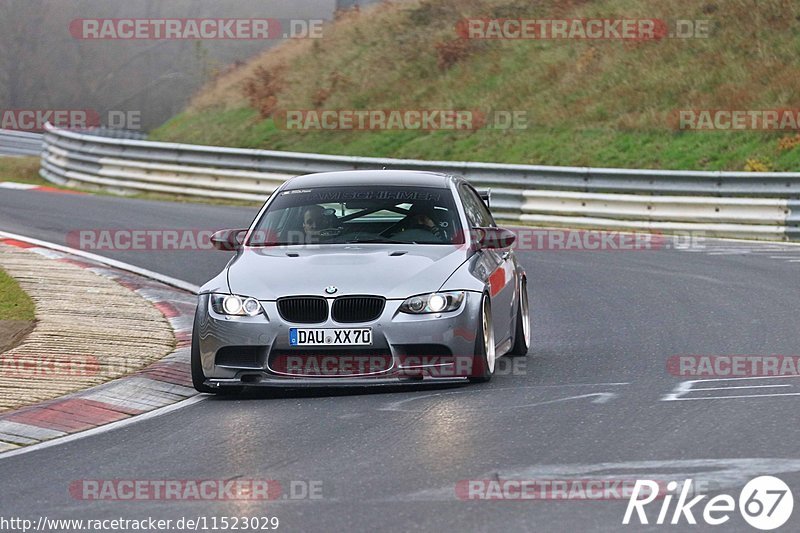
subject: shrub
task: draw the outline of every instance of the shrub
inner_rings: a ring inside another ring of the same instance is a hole
[[[747,160],[745,165],[744,170],[748,172],[768,172],[772,171],[773,167],[772,163],[768,159],[752,158]]]
[[[268,118],[275,112],[278,102],[278,97],[284,86],[283,76],[285,67],[280,66],[273,69],[269,69],[262,67],[258,67],[252,77],[246,80],[243,91],[249,101],[251,106],[258,111],[261,117]]]

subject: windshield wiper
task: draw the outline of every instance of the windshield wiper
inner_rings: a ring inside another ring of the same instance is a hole
[[[349,244],[371,243],[388,244],[417,244],[416,242],[410,241],[400,241],[392,239],[386,238],[368,238],[366,239],[353,239],[344,241],[344,243]]]

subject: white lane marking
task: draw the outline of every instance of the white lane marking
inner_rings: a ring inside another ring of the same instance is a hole
[[[64,437],[57,438],[3,453],[0,453],[0,461],[16,456],[64,444],[111,431],[150,419],[167,414],[203,401],[211,396],[199,394],[180,402],[150,411],[140,415],[135,415],[125,419],[80,432]]]
[[[0,182],[0,188],[10,189],[25,190],[36,189],[40,187],[37,185],[20,183],[10,182]]]
[[[718,251],[714,252],[708,252],[707,255],[714,256],[718,256],[739,255],[743,255],[747,253],[748,252],[734,251]]]
[[[605,392],[607,393],[599,393],[587,395],[587,396],[594,396],[598,397],[591,403],[602,404],[606,403],[609,401],[619,396],[619,395],[615,393],[611,393]]]
[[[692,391],[702,391],[721,390],[744,389],[769,388],[792,387],[792,385],[786,384],[777,384],[775,385],[755,385],[741,386],[721,387],[693,388]]]
[[[785,393],[763,394],[718,396],[694,397],[684,398],[688,394],[696,391],[711,390],[746,389],[756,389],[772,387],[793,387],[793,385],[785,384],[755,385],[749,385],[725,387],[705,387],[695,388],[694,385],[708,383],[738,381],[748,382],[752,380],[765,379],[783,379],[800,378],[800,375],[789,375],[787,376],[756,376],[732,378],[716,378],[684,381],[679,383],[670,393],[664,395],[660,401],[699,400],[733,399],[736,398],[758,398],[800,395],[800,393]]]
[[[800,242],[784,241],[779,242],[766,240],[738,239],[719,237],[707,237],[705,241],[713,243],[720,241],[725,243],[736,244],[756,244],[764,246],[776,246],[793,247],[795,246],[800,247]],[[758,246],[753,248],[759,248]]]
[[[70,254],[97,262],[115,268],[133,273],[196,294],[201,290],[199,286],[146,269],[137,266],[73,248],[31,238],[21,235],[0,231],[0,238],[4,238],[16,240],[37,246],[39,246]]]
[[[401,408],[407,403],[428,398],[443,397],[459,394],[472,393],[476,393],[476,390],[458,390],[456,391],[448,391],[411,397],[389,403],[376,409],[380,411],[405,412],[415,412],[412,410]],[[590,397],[598,397],[591,403],[603,404],[618,396],[617,394],[608,392],[600,392],[555,399],[531,404],[502,406],[501,408],[509,408],[530,407],[565,401]],[[520,387],[508,387],[492,389],[492,393],[499,391],[541,388],[554,388],[584,386],[625,386],[631,384],[627,382],[619,382],[617,383],[590,383],[551,385],[536,385]],[[495,409],[489,407],[478,410]]]
[[[800,378],[800,374],[794,374],[782,376],[778,375],[774,376],[752,376],[742,377],[720,378],[711,378],[696,380],[693,382],[701,382],[724,381],[732,381],[764,379],[783,379]]]
[[[596,398],[590,403],[603,404],[618,396],[617,394],[605,392],[600,393],[592,393],[581,395],[572,396],[550,400],[529,404],[518,405],[514,406],[514,405],[508,406],[511,408],[522,408],[533,407],[563,402],[573,400],[589,398]]]
[[[741,395],[715,396],[701,397],[683,397],[675,398],[668,401],[681,401],[704,400],[738,399],[753,398],[783,397],[790,396],[800,396],[800,393],[777,393],[773,394],[763,394]]]

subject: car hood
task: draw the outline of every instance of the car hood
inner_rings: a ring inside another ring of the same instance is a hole
[[[325,289],[332,286],[337,288],[336,296],[355,294],[379,295],[388,298],[406,298],[412,295],[438,290],[448,278],[467,258],[464,246],[424,245],[393,245],[369,244],[365,245],[339,245],[254,248],[245,249],[228,268],[228,282],[232,293],[254,297],[260,300],[274,300],[281,297],[296,295],[316,295],[327,296]]]

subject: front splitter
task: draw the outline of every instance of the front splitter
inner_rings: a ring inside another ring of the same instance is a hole
[[[412,385],[414,386],[425,385],[464,384],[469,382],[468,377],[438,377],[408,378],[341,378],[337,377],[321,378],[289,378],[272,376],[264,374],[259,380],[243,381],[239,378],[221,379],[207,379],[204,384],[209,387],[222,389],[230,386],[296,388],[319,387],[363,387]]]

